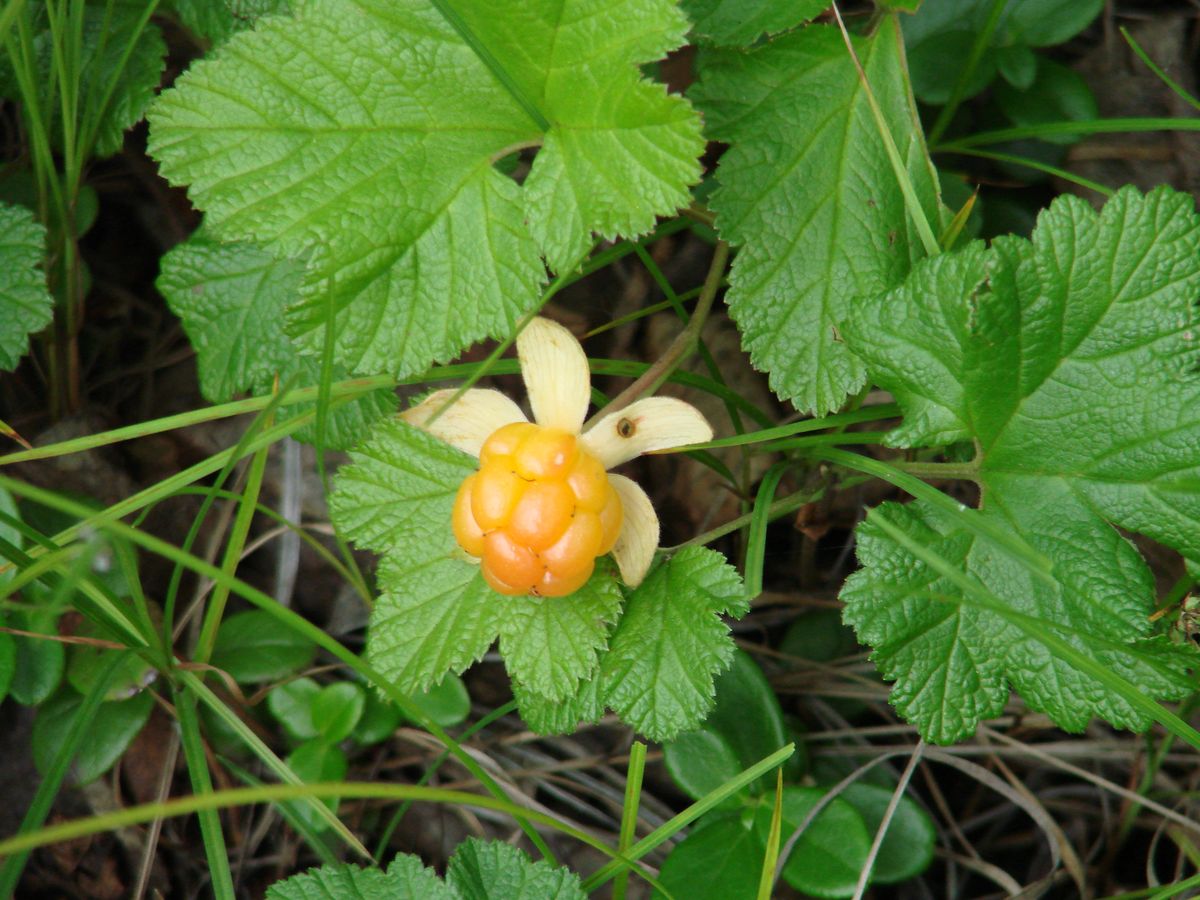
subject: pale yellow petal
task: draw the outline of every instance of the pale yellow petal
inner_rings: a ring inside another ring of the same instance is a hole
[[[595,455],[607,469],[643,454],[711,440],[713,436],[712,428],[702,414],[690,404],[678,399],[666,397],[651,397],[636,402],[622,410],[606,415],[582,436],[582,444]]]
[[[623,519],[620,533],[611,552],[620,570],[622,580],[631,587],[639,585],[646,575],[658,546],[660,530],[658,517],[648,497],[635,481],[620,475],[609,475],[610,482],[620,498],[623,509]]]
[[[563,326],[545,318],[539,317],[532,320],[517,338],[517,349],[523,376],[535,421],[543,426],[563,429],[578,434],[584,420],[590,400],[590,375],[586,355],[577,339]]]
[[[477,457],[486,439],[497,429],[508,424],[527,421],[522,411],[509,397],[498,391],[487,389],[470,389],[431,422],[432,417],[456,394],[452,388],[433,392],[421,403],[401,413],[400,418],[409,424],[422,429],[461,450]]]

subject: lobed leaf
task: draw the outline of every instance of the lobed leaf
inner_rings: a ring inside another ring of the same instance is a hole
[[[315,358],[301,356],[283,328],[284,308],[297,297],[304,269],[295,261],[275,259],[257,245],[246,243],[220,244],[200,232],[164,255],[156,285],[182,323],[196,354],[202,394],[211,402],[224,402],[243,392],[268,393],[278,384],[299,387],[320,383],[321,363]],[[396,408],[395,396],[389,391],[377,391],[334,408],[328,418],[324,443],[335,449],[347,449],[364,436],[372,423]],[[296,433],[299,440],[315,441],[315,424]],[[334,365],[333,380],[345,379],[345,370]]]
[[[817,16],[830,5],[828,0],[743,0],[683,0],[682,5],[692,21],[692,36],[698,43],[725,46],[749,46],[764,34],[773,35],[795,27]]]
[[[352,897],[362,900],[458,900],[457,894],[440,880],[432,869],[426,868],[418,857],[408,854],[399,854],[386,871],[375,868],[362,868],[346,864],[326,865],[275,883],[267,891],[267,900],[342,900]]]
[[[582,900],[586,897],[578,876],[569,870],[542,860],[534,862],[521,850],[503,842],[469,838],[459,845],[449,862],[446,878],[464,900]]]
[[[685,101],[640,78],[638,68],[681,43],[687,23],[670,0],[626,0],[619,12],[600,0],[537,0],[496,16],[489,4],[457,2],[452,23],[427,0],[310,0],[292,3],[295,16],[262,18],[254,30],[236,35],[166,92],[151,115],[151,148],[171,182],[191,184],[191,195],[223,238],[264,242],[273,253],[309,261],[289,326],[303,348],[321,347],[326,327],[333,329],[336,359],[354,371],[411,374],[456,355],[473,341],[511,333],[518,316],[535,305],[545,274],[540,254],[558,271],[577,261],[595,232],[605,237],[639,233],[690,199],[686,187],[699,178],[700,122]],[[522,186],[492,165],[516,150],[541,145]]]
[[[1078,198],[1060,197],[1041,215],[1031,240],[1004,238],[920,263],[905,285],[861,304],[845,323],[845,338],[907,411],[904,425],[889,436],[895,446],[974,441],[984,508],[952,517],[925,504],[883,507],[858,530],[862,568],[843,588],[847,620],[874,649],[884,675],[897,681],[892,702],[932,740],[949,742],[971,734],[979,720],[1001,711],[1010,681],[1030,703],[1068,730],[1081,730],[1093,715],[1135,730],[1149,725],[1146,716],[1001,615],[1007,609],[1032,617],[1080,651],[1154,697],[1174,698],[1190,690],[1186,670],[1197,662],[1191,650],[1151,636],[1154,580],[1136,548],[1115,529],[1141,533],[1194,559],[1200,558],[1200,383],[1196,375],[1196,299],[1200,292],[1200,222],[1191,197],[1162,188],[1145,195],[1126,187],[1098,213]],[[998,611],[971,601],[961,584],[930,564],[935,559],[950,563],[1004,605]],[[921,560],[895,542],[884,523],[900,528],[931,556]],[[1004,547],[981,527],[1012,536]]]
[[[720,187],[711,198],[720,234],[740,249],[732,268],[727,302],[754,364],[769,373],[772,389],[799,408],[822,414],[841,408],[847,396],[864,386],[867,369],[838,336],[838,326],[858,301],[900,283],[922,251],[854,65],[839,32],[834,27],[812,26],[747,51],[721,50],[702,54],[699,83],[691,95],[706,115],[711,137],[731,143],[718,168]],[[939,222],[936,176],[928,158],[908,86],[898,26],[889,16],[872,38],[854,42],[858,56],[929,221]]]
[[[638,588],[629,594],[623,615],[611,639],[609,653],[602,659],[602,689],[607,705],[619,713],[623,720],[651,739],[668,742],[678,734],[696,728],[713,708],[714,676],[729,666],[734,648],[727,626],[719,619],[723,613],[739,617],[749,609],[739,576],[719,552],[689,546],[652,571]]]
[[[14,370],[28,348],[29,336],[39,331],[52,321],[54,302],[40,268],[45,250],[45,230],[34,218],[31,212],[21,207],[0,203],[0,369]]]
[[[591,680],[600,666],[600,653],[607,648],[610,628],[619,616],[624,598],[611,565],[601,560],[596,572],[585,586],[569,596],[557,598],[519,597],[505,599],[500,625],[500,648],[511,680],[550,702],[564,701],[576,693],[580,682]]]

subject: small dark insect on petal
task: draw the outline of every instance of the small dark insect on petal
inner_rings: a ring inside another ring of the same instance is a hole
[[[636,430],[636,426],[632,419],[627,418],[623,418],[618,421],[616,428],[618,435],[624,438],[629,438],[633,436]]]

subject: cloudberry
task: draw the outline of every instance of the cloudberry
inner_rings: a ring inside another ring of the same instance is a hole
[[[465,479],[455,499],[452,523],[457,542],[469,554],[481,559],[483,577],[496,591],[508,595],[566,596],[581,587],[593,573],[596,558],[611,550],[621,530],[622,505],[601,463],[579,444],[577,437],[568,431],[526,423],[513,423],[495,430],[481,448],[479,471]]]

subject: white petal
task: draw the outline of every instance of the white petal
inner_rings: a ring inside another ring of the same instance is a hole
[[[623,409],[605,416],[596,423],[582,438],[583,445],[595,455],[606,468],[611,468],[642,454],[711,440],[713,436],[712,428],[702,414],[690,404],[678,399],[666,397],[652,397],[640,400]]]
[[[517,338],[517,351],[534,418],[538,424],[579,433],[590,401],[590,374],[586,356],[579,342],[565,327],[546,318],[539,317],[532,320]]]
[[[641,583],[648,570],[658,546],[660,530],[658,518],[649,498],[637,483],[622,475],[609,475],[610,482],[621,500],[623,515],[621,530],[612,550],[612,554],[619,567],[622,579],[629,587],[635,587]]]
[[[527,421],[521,409],[508,397],[499,391],[488,389],[469,389],[430,424],[430,419],[454,396],[455,390],[447,389],[434,392],[421,403],[401,413],[399,417],[409,424],[422,429],[463,451],[478,457],[483,444],[494,431],[507,424]]]

